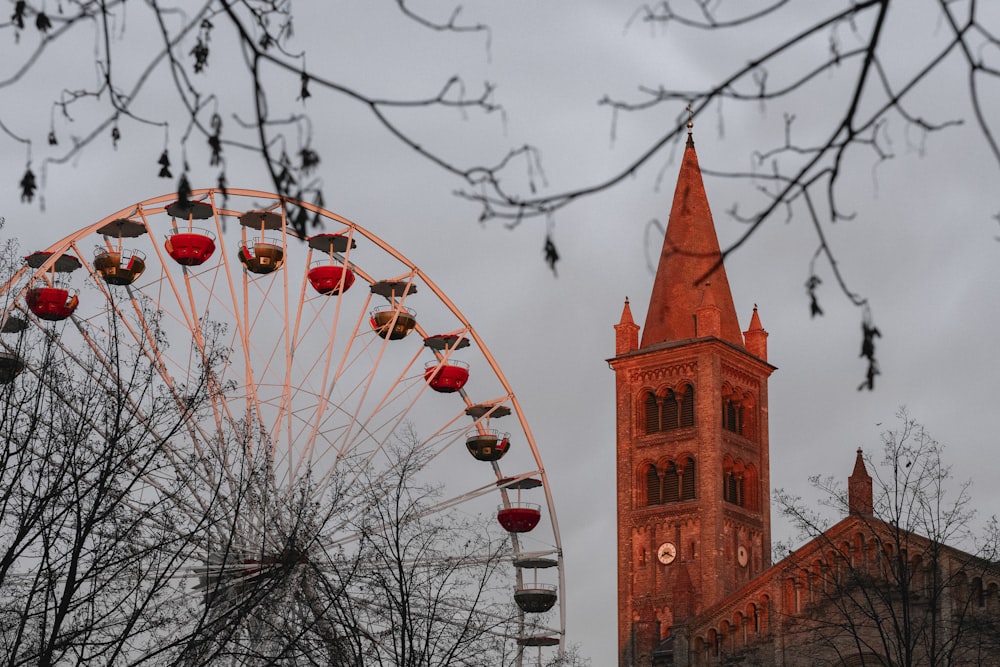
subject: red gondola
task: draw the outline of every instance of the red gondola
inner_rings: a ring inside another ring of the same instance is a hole
[[[26,301],[29,308],[37,317],[45,320],[54,321],[64,320],[72,314],[78,306],[79,298],[75,291],[54,287],[38,287],[27,290]]]
[[[502,527],[509,532],[517,533],[528,532],[535,528],[539,522],[541,517],[540,506],[534,503],[514,502],[507,505],[503,505],[498,508],[497,518]]]
[[[193,229],[189,231],[175,231],[168,236],[165,242],[165,249],[175,261],[184,266],[194,266],[201,265],[211,257],[216,248],[213,235],[207,231]]]
[[[455,360],[442,363],[436,361],[426,362],[424,376],[434,391],[444,393],[451,393],[460,390],[467,382],[469,378],[469,369],[468,364]]]
[[[313,288],[322,295],[336,295],[347,291],[355,281],[354,273],[349,268],[328,262],[324,260],[309,269],[307,276]]]

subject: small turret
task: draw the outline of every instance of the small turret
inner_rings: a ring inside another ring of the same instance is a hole
[[[744,340],[744,346],[749,353],[757,357],[763,361],[767,361],[767,342],[768,332],[763,329],[758,313],[758,308],[755,303],[751,320],[748,331],[743,332]]]
[[[631,311],[628,298],[626,297],[623,310],[619,324],[615,325],[616,347],[616,355],[621,355],[638,349],[638,332],[640,328],[634,321]]]
[[[848,480],[848,507],[850,514],[854,514],[869,517],[873,515],[873,490],[872,479],[867,470],[863,458],[862,448],[858,448],[854,469]]]

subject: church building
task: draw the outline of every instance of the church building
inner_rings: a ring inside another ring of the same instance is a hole
[[[689,126],[689,131],[649,305],[642,327],[635,320],[627,298],[615,332],[615,356],[609,360],[616,381],[617,449],[618,646],[620,667],[711,665],[796,665],[999,664],[1000,565],[908,533],[901,544],[898,530],[873,516],[872,482],[859,449],[849,483],[849,513],[840,522],[776,564],[772,563],[768,423],[768,379],[777,368],[768,363],[767,334],[754,304],[745,331],[740,326]],[[942,646],[927,648],[915,639],[907,650],[916,661],[901,661],[894,651],[892,623],[901,603],[915,632],[953,638],[956,622],[961,620],[963,642],[949,647],[948,662],[936,661]]]

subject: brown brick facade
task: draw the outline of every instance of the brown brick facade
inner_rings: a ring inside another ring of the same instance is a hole
[[[644,327],[636,325],[627,299],[615,332],[615,356],[608,361],[615,374],[619,654],[619,667],[711,667],[734,664],[782,667],[881,665],[1000,665],[1000,565],[899,530],[873,517],[872,481],[859,450],[849,482],[848,517],[773,566],[771,561],[768,396],[767,334],[754,305],[748,329],[741,334],[693,144],[689,138],[682,163]],[[901,616],[920,638],[952,638],[946,654],[933,643],[914,641],[903,659],[894,654],[892,626]]]
[[[767,378],[775,368],[746,350],[738,323],[693,145],[686,149],[647,316],[641,344],[628,302],[616,329],[616,356],[610,362],[616,376],[619,599],[619,643],[623,665],[651,665],[654,648],[669,635],[669,628],[684,623],[770,567],[770,539],[767,418]],[[755,311],[754,350],[766,354],[765,335]]]

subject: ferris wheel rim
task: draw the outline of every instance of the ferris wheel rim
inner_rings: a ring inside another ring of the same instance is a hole
[[[274,207],[283,207],[288,204],[300,207],[317,215],[345,226],[390,255],[411,271],[411,280],[418,278],[462,325],[460,334],[470,336],[507,394],[497,402],[506,401],[513,408],[536,466],[534,470],[522,474],[522,478],[531,476],[541,480],[554,544],[550,553],[557,560],[559,581],[560,635],[565,635],[565,581],[561,540],[550,483],[536,442],[520,403],[502,370],[480,334],[462,312],[430,277],[404,255],[368,229],[332,211],[309,203],[263,191],[229,188],[225,194],[232,197],[258,198],[265,201],[271,201]],[[52,269],[60,254],[71,248],[78,254],[82,253],[77,244],[85,235],[95,233],[116,220],[143,217],[164,211],[176,200],[176,194],[171,193],[147,199],[126,207],[90,225],[81,228],[49,246],[53,256],[43,261],[35,270],[35,276]],[[216,205],[215,198],[224,194],[217,188],[193,190],[190,196],[193,201],[209,201],[216,215],[238,215],[238,210]],[[493,488],[500,488],[505,505],[509,503],[506,493],[508,487],[495,461],[492,465],[497,478]],[[23,267],[2,289],[6,293],[9,286],[24,278],[31,267]],[[468,407],[473,407],[474,403],[463,393],[463,399]],[[306,240],[289,229],[282,233]],[[514,533],[511,540],[517,545],[517,537]],[[520,581],[520,567],[516,573]]]

